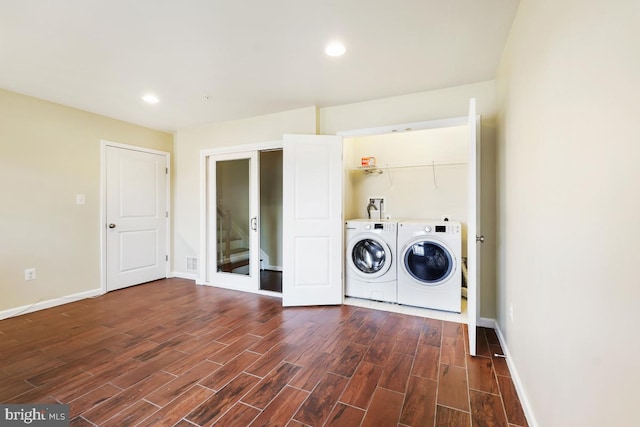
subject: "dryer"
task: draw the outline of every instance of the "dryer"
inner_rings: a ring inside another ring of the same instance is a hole
[[[461,287],[462,283],[461,268],[461,250],[462,246],[461,227],[460,222],[444,221],[400,221],[398,225],[397,251],[399,260],[397,277],[398,283],[398,303],[408,305],[461,313]]]
[[[387,302],[397,302],[397,280],[396,255],[397,223],[389,221],[361,220],[351,220],[346,222],[345,231],[346,248],[345,265],[345,295],[355,297]]]

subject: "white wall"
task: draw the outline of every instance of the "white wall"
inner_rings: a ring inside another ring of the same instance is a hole
[[[539,426],[640,426],[638,385],[640,381],[640,347],[638,337],[640,285],[637,263],[640,229],[637,225],[640,209],[640,134],[638,127],[640,88],[640,2],[633,0],[606,2],[598,0],[523,0],[505,50],[497,79],[501,109],[499,149],[499,268],[498,320]],[[513,322],[507,314],[510,303],[514,308]]]

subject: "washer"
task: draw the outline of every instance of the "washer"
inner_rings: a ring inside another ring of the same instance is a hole
[[[388,302],[397,302],[397,273],[395,252],[397,240],[397,223],[391,221],[351,220],[346,222],[345,230],[346,250],[346,260],[345,295],[355,297]]]
[[[397,246],[399,262],[397,277],[398,281],[398,303],[408,305],[461,313],[461,252],[462,244],[460,223],[448,221],[426,221],[402,221],[398,223],[398,242]]]

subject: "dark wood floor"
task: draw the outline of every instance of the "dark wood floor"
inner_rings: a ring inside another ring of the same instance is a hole
[[[465,328],[459,324],[348,306],[282,309],[280,299],[202,286],[180,279],[168,279],[113,292],[106,295],[0,321],[0,403],[69,403],[73,426],[97,425],[260,426],[518,426],[527,425],[504,360],[490,355],[502,352],[493,330],[479,329],[479,357],[471,358],[466,350]]]
[[[282,271],[266,270],[260,270],[260,289],[265,290],[282,293]]]

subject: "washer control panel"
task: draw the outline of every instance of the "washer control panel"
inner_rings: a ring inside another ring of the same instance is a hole
[[[370,231],[376,233],[389,233],[387,232],[395,233],[397,229],[397,222],[393,222],[381,221],[381,222],[361,220],[354,220],[350,221],[347,221],[345,225],[346,230],[363,230]]]
[[[395,232],[396,230],[397,224],[393,222],[382,222],[380,223],[374,223],[372,227],[369,223],[367,226],[367,229],[373,229],[374,231],[387,232]]]

